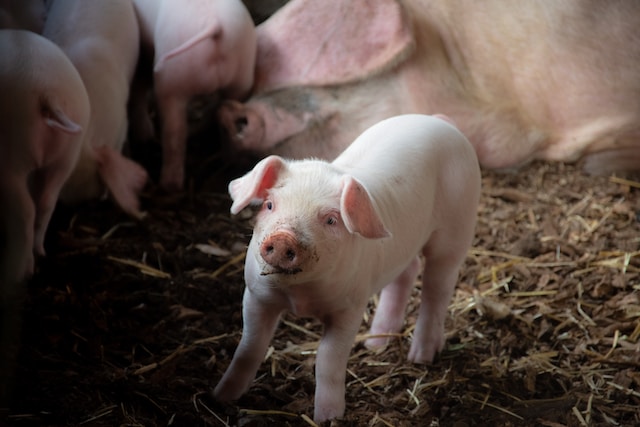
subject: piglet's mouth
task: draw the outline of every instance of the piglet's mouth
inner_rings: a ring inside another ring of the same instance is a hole
[[[296,268],[289,268],[289,269],[277,267],[270,267],[272,268],[268,270],[264,270],[259,274],[262,276],[275,275],[279,274],[286,275],[294,275],[299,273],[302,272],[302,269],[298,267]]]

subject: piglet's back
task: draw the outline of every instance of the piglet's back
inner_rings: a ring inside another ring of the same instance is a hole
[[[471,145],[465,136],[450,122],[439,117],[419,114],[407,114],[389,118],[381,121],[364,131],[333,163],[337,167],[355,171],[367,171],[374,175],[396,174],[400,169],[404,173],[410,173],[409,167],[440,166],[445,158],[477,164],[477,157]]]
[[[475,178],[479,177],[479,167],[476,153],[468,140],[452,123],[439,117],[419,114],[408,114],[389,118],[379,122],[362,133],[339,157],[334,160],[333,165],[365,183],[369,191],[375,192],[378,185],[388,187],[398,183],[396,190],[401,191],[400,184],[406,189],[414,185],[422,187],[425,180],[447,179],[447,170],[454,171],[456,175],[460,175],[460,171],[464,170]]]
[[[409,114],[386,119],[365,130],[332,164],[343,173],[351,175],[361,182],[370,194],[383,221],[393,235],[401,240],[410,240],[414,232],[426,221],[432,226],[422,231],[427,235],[450,221],[464,223],[467,214],[474,215],[480,192],[481,175],[476,153],[467,138],[450,122],[438,117],[418,114]]]

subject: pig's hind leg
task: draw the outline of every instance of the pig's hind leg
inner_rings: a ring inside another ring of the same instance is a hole
[[[416,256],[402,273],[392,282],[385,286],[381,292],[379,303],[376,310],[369,334],[372,336],[365,341],[365,346],[370,349],[376,349],[381,348],[387,345],[390,339],[389,335],[398,333],[402,328],[406,316],[405,311],[407,303],[420,268],[420,259]]]
[[[459,269],[465,258],[470,244],[471,235],[465,236],[450,234],[441,231],[435,233],[423,251],[425,258],[425,264],[422,279],[421,301],[412,342],[407,359],[415,363],[431,363],[438,352],[442,350],[445,342],[444,329],[449,303],[453,295],[457,281]]]
[[[38,255],[45,256],[44,244],[45,236],[51,218],[57,202],[60,191],[67,177],[65,173],[52,167],[47,169],[38,170],[33,174],[31,186],[32,196],[35,206],[34,235],[33,248]]]
[[[138,196],[146,184],[148,177],[146,170],[140,165],[134,161],[125,157],[119,152],[108,146],[96,147],[96,157],[98,162],[100,175],[118,205],[128,214],[135,218],[141,219],[144,216],[139,207],[140,202]]]
[[[585,156],[583,166],[585,171],[593,175],[604,175],[616,172],[637,172],[640,168],[640,130],[634,135],[625,140],[617,141],[615,148],[590,153]]]

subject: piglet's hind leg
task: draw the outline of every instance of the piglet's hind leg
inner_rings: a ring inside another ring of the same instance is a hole
[[[34,225],[35,232],[33,245],[36,253],[41,256],[45,255],[44,244],[45,234],[56,204],[60,190],[66,178],[65,174],[52,168],[48,169],[42,170],[36,172],[33,177],[33,196],[36,208],[35,224]]]
[[[468,246],[468,238],[456,240],[451,236],[439,235],[434,237],[424,251],[425,263],[422,280],[421,301],[413,339],[408,356],[409,360],[415,363],[428,363],[432,362],[436,354],[442,350],[445,342],[444,331],[444,326],[449,304],[456,286],[459,269],[466,256]]]
[[[96,155],[99,165],[99,173],[118,205],[128,214],[136,218],[142,218],[143,214],[139,209],[139,203],[138,194],[144,187],[147,181],[148,176],[146,170],[137,163],[132,160],[125,157],[119,152],[108,146],[96,147]]]
[[[417,256],[398,277],[381,291],[380,298],[371,327],[370,332],[373,336],[365,341],[366,348],[375,349],[383,347],[388,344],[390,338],[384,335],[398,333],[401,329],[404,323],[406,306],[418,273],[420,266],[420,260]]]

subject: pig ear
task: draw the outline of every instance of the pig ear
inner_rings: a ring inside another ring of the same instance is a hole
[[[363,79],[391,68],[406,58],[414,46],[410,23],[400,2],[396,0],[352,0],[335,3],[313,0],[299,0],[290,2],[257,28],[258,44],[255,90],[260,91],[275,89],[283,86],[310,85],[329,85]]]
[[[370,195],[364,186],[353,177],[347,176],[344,179],[340,205],[341,215],[346,227],[349,232],[353,233],[357,232],[366,238],[374,239],[388,237],[392,236],[388,230],[387,230],[375,209]]]
[[[188,50],[203,40],[210,38],[219,39],[222,33],[222,27],[220,23],[217,19],[213,19],[211,23],[200,32],[189,39],[177,47],[165,53],[157,59],[154,68],[154,72],[160,71],[164,65],[166,61]]]
[[[41,107],[41,112],[46,124],[52,128],[58,129],[66,133],[72,134],[76,134],[82,131],[82,127],[69,118],[62,110],[45,102]]]
[[[286,166],[284,160],[277,156],[269,156],[258,163],[253,170],[245,175],[230,182],[229,187],[229,192],[233,201],[231,208],[231,213],[235,215],[247,206],[255,199],[262,199],[266,196],[266,191],[273,187],[277,180],[280,172]]]

